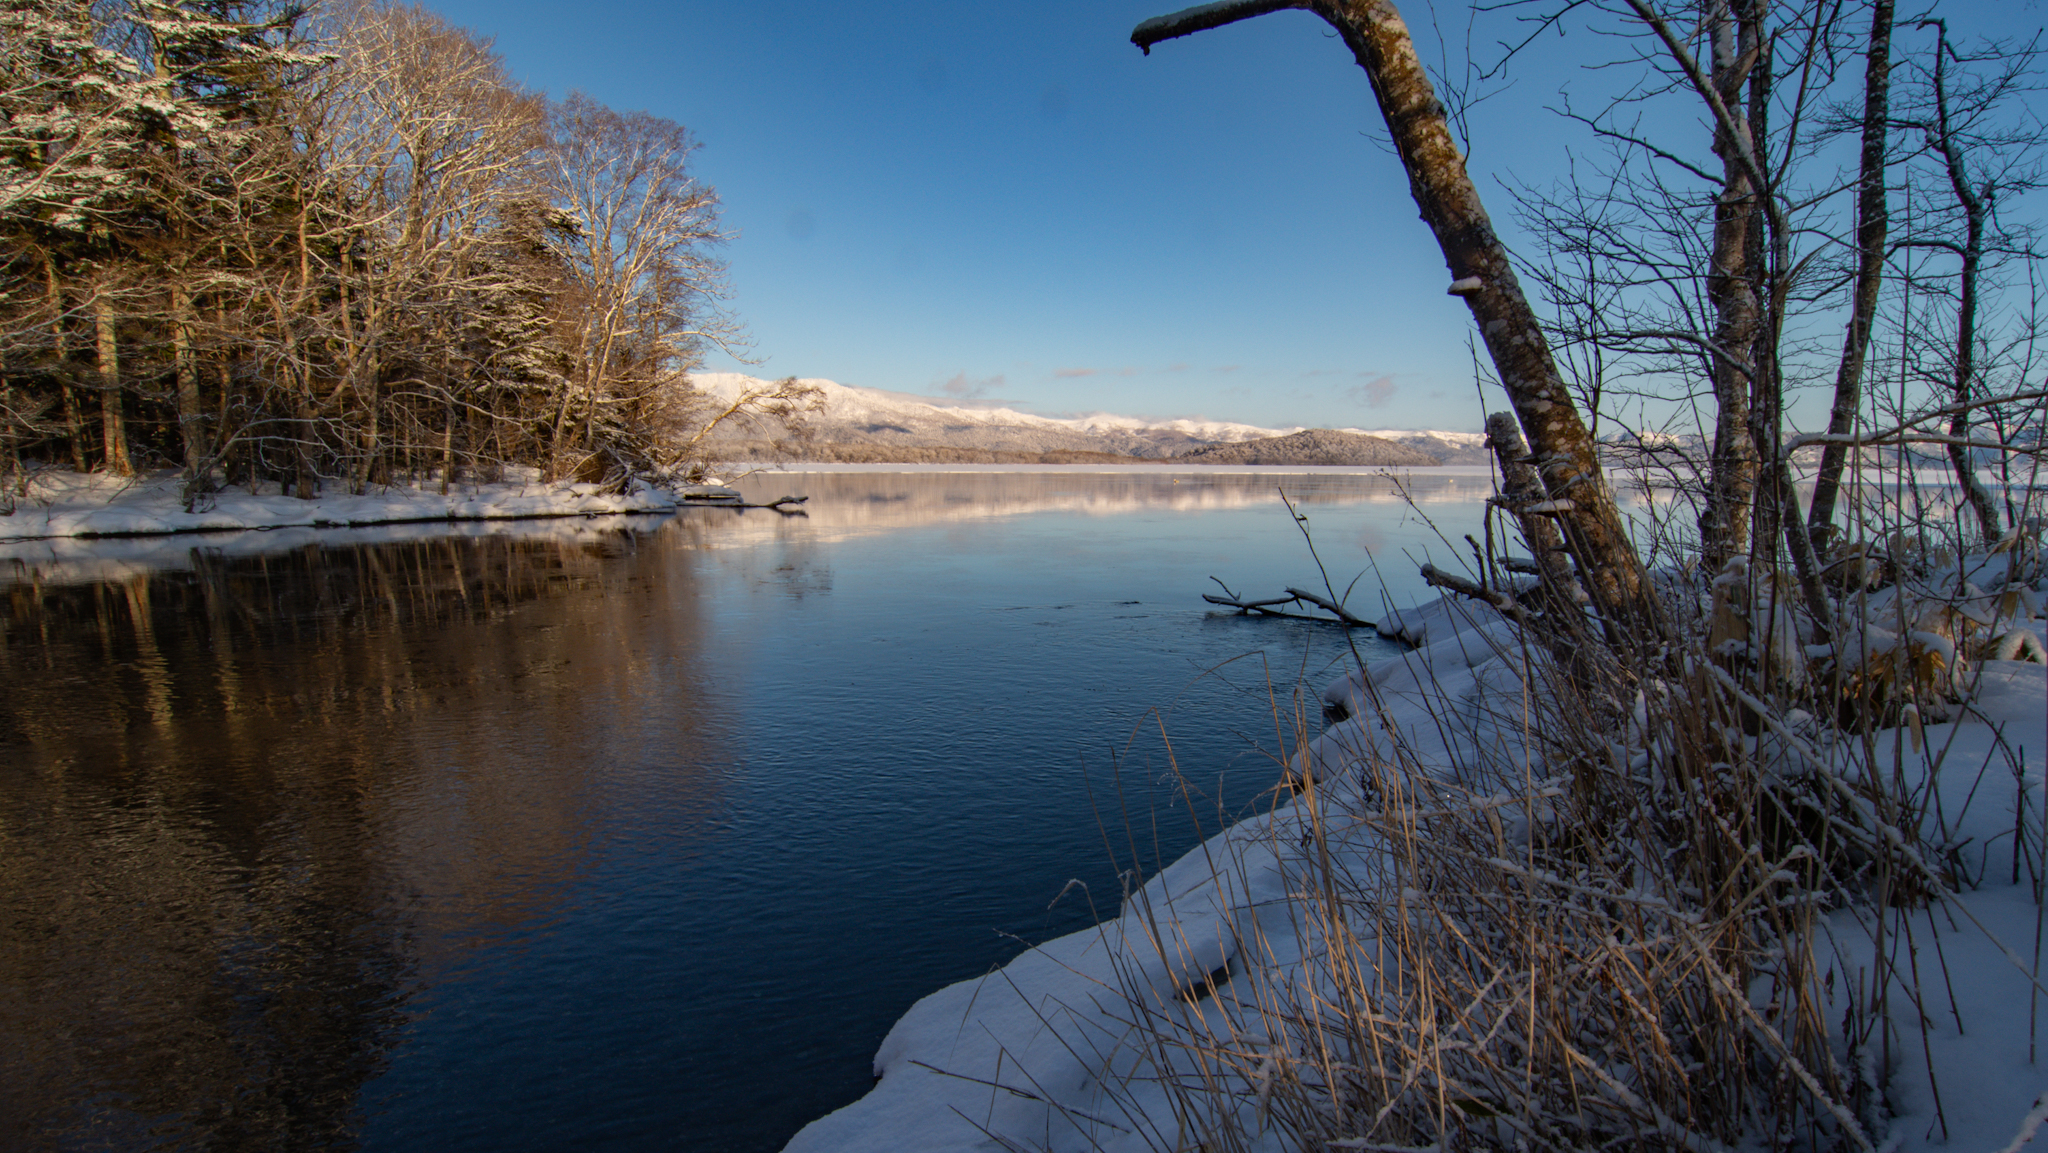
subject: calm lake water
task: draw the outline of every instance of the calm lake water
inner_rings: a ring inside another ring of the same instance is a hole
[[[0,1149],[776,1150],[801,1125],[867,1091],[872,1054],[890,1025],[917,997],[987,969],[1116,907],[1119,869],[1169,861],[1274,784],[1296,684],[1315,692],[1353,657],[1336,629],[1215,614],[1200,599],[1212,574],[1247,595],[1322,581],[1275,488],[1297,497],[1332,579],[1361,616],[1419,594],[1414,561],[1456,555],[1383,478],[1134,472],[781,474],[742,482],[751,496],[810,495],[807,517],[703,508],[664,519],[531,522],[441,538],[412,529],[165,539],[15,552],[0,573]],[[1485,478],[1416,479],[1411,495],[1453,541],[1477,528]],[[1368,660],[1384,643],[1354,634]]]

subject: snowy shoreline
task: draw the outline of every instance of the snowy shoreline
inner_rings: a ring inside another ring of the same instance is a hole
[[[736,502],[738,493],[710,484],[669,490],[638,484],[625,493],[606,492],[602,485],[572,482],[544,483],[533,477],[483,484],[453,486],[445,495],[435,486],[393,485],[360,495],[336,494],[305,500],[279,493],[236,489],[206,495],[199,510],[186,513],[180,493],[181,477],[168,470],[131,478],[57,471],[38,473],[10,516],[0,517],[0,541],[17,542],[63,538],[91,540],[305,528],[332,528],[668,513],[687,506]]]
[[[252,492],[238,488],[205,495],[200,511],[184,512],[179,473],[164,470],[132,478],[44,469],[35,473],[9,515],[0,516],[0,543],[64,538],[91,540],[298,528],[332,528],[671,513],[680,508],[738,500],[737,493],[718,484],[663,488],[636,482],[626,493],[609,492],[600,484],[540,481],[533,469],[502,482],[459,484],[443,494],[437,486],[391,485],[363,494],[324,494],[309,501],[281,494],[273,483]],[[1200,476],[1369,476],[1403,482],[1426,478],[1484,478],[1494,475],[1490,465],[1447,465],[1431,467],[1148,464],[942,464],[796,462],[741,473],[745,477],[896,473],[913,475],[1002,474]],[[1954,479],[1934,469],[1914,478],[1917,484],[1941,489]],[[1642,482],[1624,474],[1610,474],[1617,487],[1635,488]]]
[[[1101,925],[1031,947],[998,971],[935,991],[908,1008],[873,1058],[876,1084],[864,1097],[805,1126],[783,1153],[967,1153],[994,1148],[1126,1153],[1182,1147],[1185,1119],[1134,1022],[1147,1016],[1184,1020],[1187,1036],[1209,1029],[1254,1048],[1271,1040],[1242,1034],[1221,1003],[1310,979],[1312,947],[1292,905],[1316,870],[1309,844],[1318,806],[1353,821],[1384,802],[1362,790],[1358,765],[1380,731],[1404,734],[1419,769],[1449,774],[1461,747],[1496,743],[1528,754],[1520,735],[1498,721],[1526,688],[1508,623],[1472,604],[1441,598],[1391,616],[1379,631],[1416,647],[1336,681],[1323,697],[1350,710],[1295,754],[1294,766],[1313,771],[1316,802],[1302,794],[1242,819],[1145,879]],[[2019,804],[2038,813],[2043,791],[2042,731],[2048,702],[2048,666],[2017,661],[1977,661],[1967,710],[1897,746],[1896,771],[1933,784],[1979,881],[1910,916],[1921,932],[1942,940],[1948,1002],[1920,1017],[1915,999],[1901,995],[1886,1014],[1900,1041],[1881,1077],[1890,1109],[1889,1132],[1873,1135],[1883,1153],[2022,1147],[2048,1104],[2048,1077],[2033,1063],[2032,976],[2017,952],[2039,936],[2040,912],[2025,883],[2006,884],[2002,862]],[[1830,956],[1825,1010],[1837,1018],[1866,988],[1872,949],[1853,905],[1822,916],[1810,946]],[[1259,1113],[1254,1153],[1295,1149],[1246,1096],[1227,1108]],[[2021,746],[2001,801],[1975,796],[1986,772],[2004,776],[2008,739]],[[1387,850],[1370,835],[1331,843],[1328,851],[1365,863]]]
[[[130,478],[47,469],[36,473],[10,515],[0,516],[0,544],[59,539],[98,540],[304,528],[340,529],[387,525],[448,524],[535,519],[664,514],[688,507],[727,505],[740,499],[739,493],[718,483],[664,488],[636,482],[626,493],[609,492],[603,485],[577,482],[541,482],[535,474],[498,482],[455,485],[444,495],[437,485],[391,485],[363,494],[323,494],[309,501],[282,494],[273,483],[252,492],[238,488],[206,495],[198,512],[184,511],[179,474],[170,469]],[[1212,466],[892,464],[795,464],[741,474],[754,477],[852,473],[995,473],[1112,474],[1140,470],[1149,475],[1384,475],[1402,480],[1410,471],[1348,466]],[[1491,474],[1485,467],[1448,466],[1418,471],[1425,476],[1483,477]]]

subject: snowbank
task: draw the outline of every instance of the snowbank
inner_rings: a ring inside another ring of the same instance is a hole
[[[109,537],[301,527],[337,527],[414,522],[449,522],[665,512],[690,502],[739,500],[739,493],[717,486],[688,486],[672,490],[637,484],[627,493],[607,493],[601,485],[565,482],[541,483],[529,469],[527,475],[497,483],[453,486],[444,496],[437,487],[395,485],[359,495],[330,494],[309,501],[278,494],[272,484],[267,494],[235,489],[202,497],[194,512],[184,511],[177,472],[163,471],[132,478],[54,471],[36,473],[26,496],[16,499],[13,515],[0,517],[0,540],[15,541],[71,537]]]
[[[1150,1012],[1222,1020],[1217,1006],[1246,967],[1235,942],[1262,939],[1261,967],[1284,974],[1300,960],[1303,939],[1289,885],[1310,872],[1304,835],[1311,801],[1333,814],[1361,801],[1356,764],[1398,742],[1405,764],[1444,764],[1452,746],[1522,756],[1510,719],[1518,710],[1525,656],[1516,638],[1490,613],[1447,599],[1391,614],[1381,630],[1418,647],[1337,682],[1324,696],[1334,722],[1297,755],[1296,768],[1315,774],[1316,789],[1218,834],[1131,894],[1114,921],[1033,948],[996,973],[924,997],[896,1023],[874,1059],[878,1083],[866,1097],[805,1127],[787,1146],[787,1153],[1025,1149],[1126,1151],[1193,1148],[1155,1071],[1146,1066],[1132,998],[1148,1003]],[[2048,1082],[2048,1038],[2032,1039],[2042,909],[2013,856],[2015,813],[2040,823],[2044,753],[2048,745],[2048,668],[2032,662],[1977,661],[1972,701],[1950,724],[1928,725],[1918,746],[1887,731],[1881,741],[1905,778],[1937,781],[1946,843],[1964,845],[1963,875],[1976,886],[1913,916],[1927,1025],[1925,1046],[1911,996],[1891,998],[1892,1065],[1884,1077],[1895,1121],[1877,1141],[1885,1150],[2000,1149],[2013,1141]],[[1869,996],[1873,946],[1852,908],[1828,916],[1831,1012],[1839,1021],[1853,997]],[[1278,1130],[1268,1128],[1253,1148],[1287,1149]],[[1372,855],[1385,847],[1353,841],[1340,851]],[[1946,983],[1936,968],[1936,944],[1946,964]]]

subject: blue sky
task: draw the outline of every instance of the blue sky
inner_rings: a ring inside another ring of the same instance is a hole
[[[1314,16],[1288,11],[1160,45],[1147,58],[1127,42],[1136,22],[1185,5],[1174,0],[1046,0],[1032,3],[910,2],[429,0],[448,19],[492,38],[520,82],[558,95],[578,88],[619,109],[644,109],[688,125],[702,143],[697,171],[722,197],[735,310],[753,333],[756,367],[714,357],[708,369],[818,377],[911,393],[1002,400],[1049,415],[1097,411],[1238,420],[1267,425],[1477,429],[1483,417],[1466,347],[1469,321],[1383,137],[1364,75]],[[1515,242],[1504,179],[1548,182],[1586,137],[1545,109],[1562,85],[1590,83],[1578,65],[1614,50],[1582,32],[1545,40],[1473,115],[1471,167],[1497,221]],[[1435,15],[1449,23],[1462,70],[1465,5],[1403,4],[1426,58],[1437,58]],[[1963,11],[2039,26],[2042,0],[1979,1]],[[1481,48],[1506,28],[1481,28]]]

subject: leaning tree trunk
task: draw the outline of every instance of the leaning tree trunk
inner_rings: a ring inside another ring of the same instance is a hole
[[[1390,0],[1226,0],[1140,23],[1130,39],[1148,53],[1153,43],[1276,11],[1300,8],[1314,13],[1335,28],[1369,79],[1411,184],[1412,195],[1436,237],[1452,276],[1451,292],[1469,307],[1529,444],[1546,492],[1590,598],[1611,629],[1648,634],[1657,627],[1649,584],[1598,463],[1594,443],[1557,370],[1546,339],[1456,147],[1446,117],[1398,9]]]

